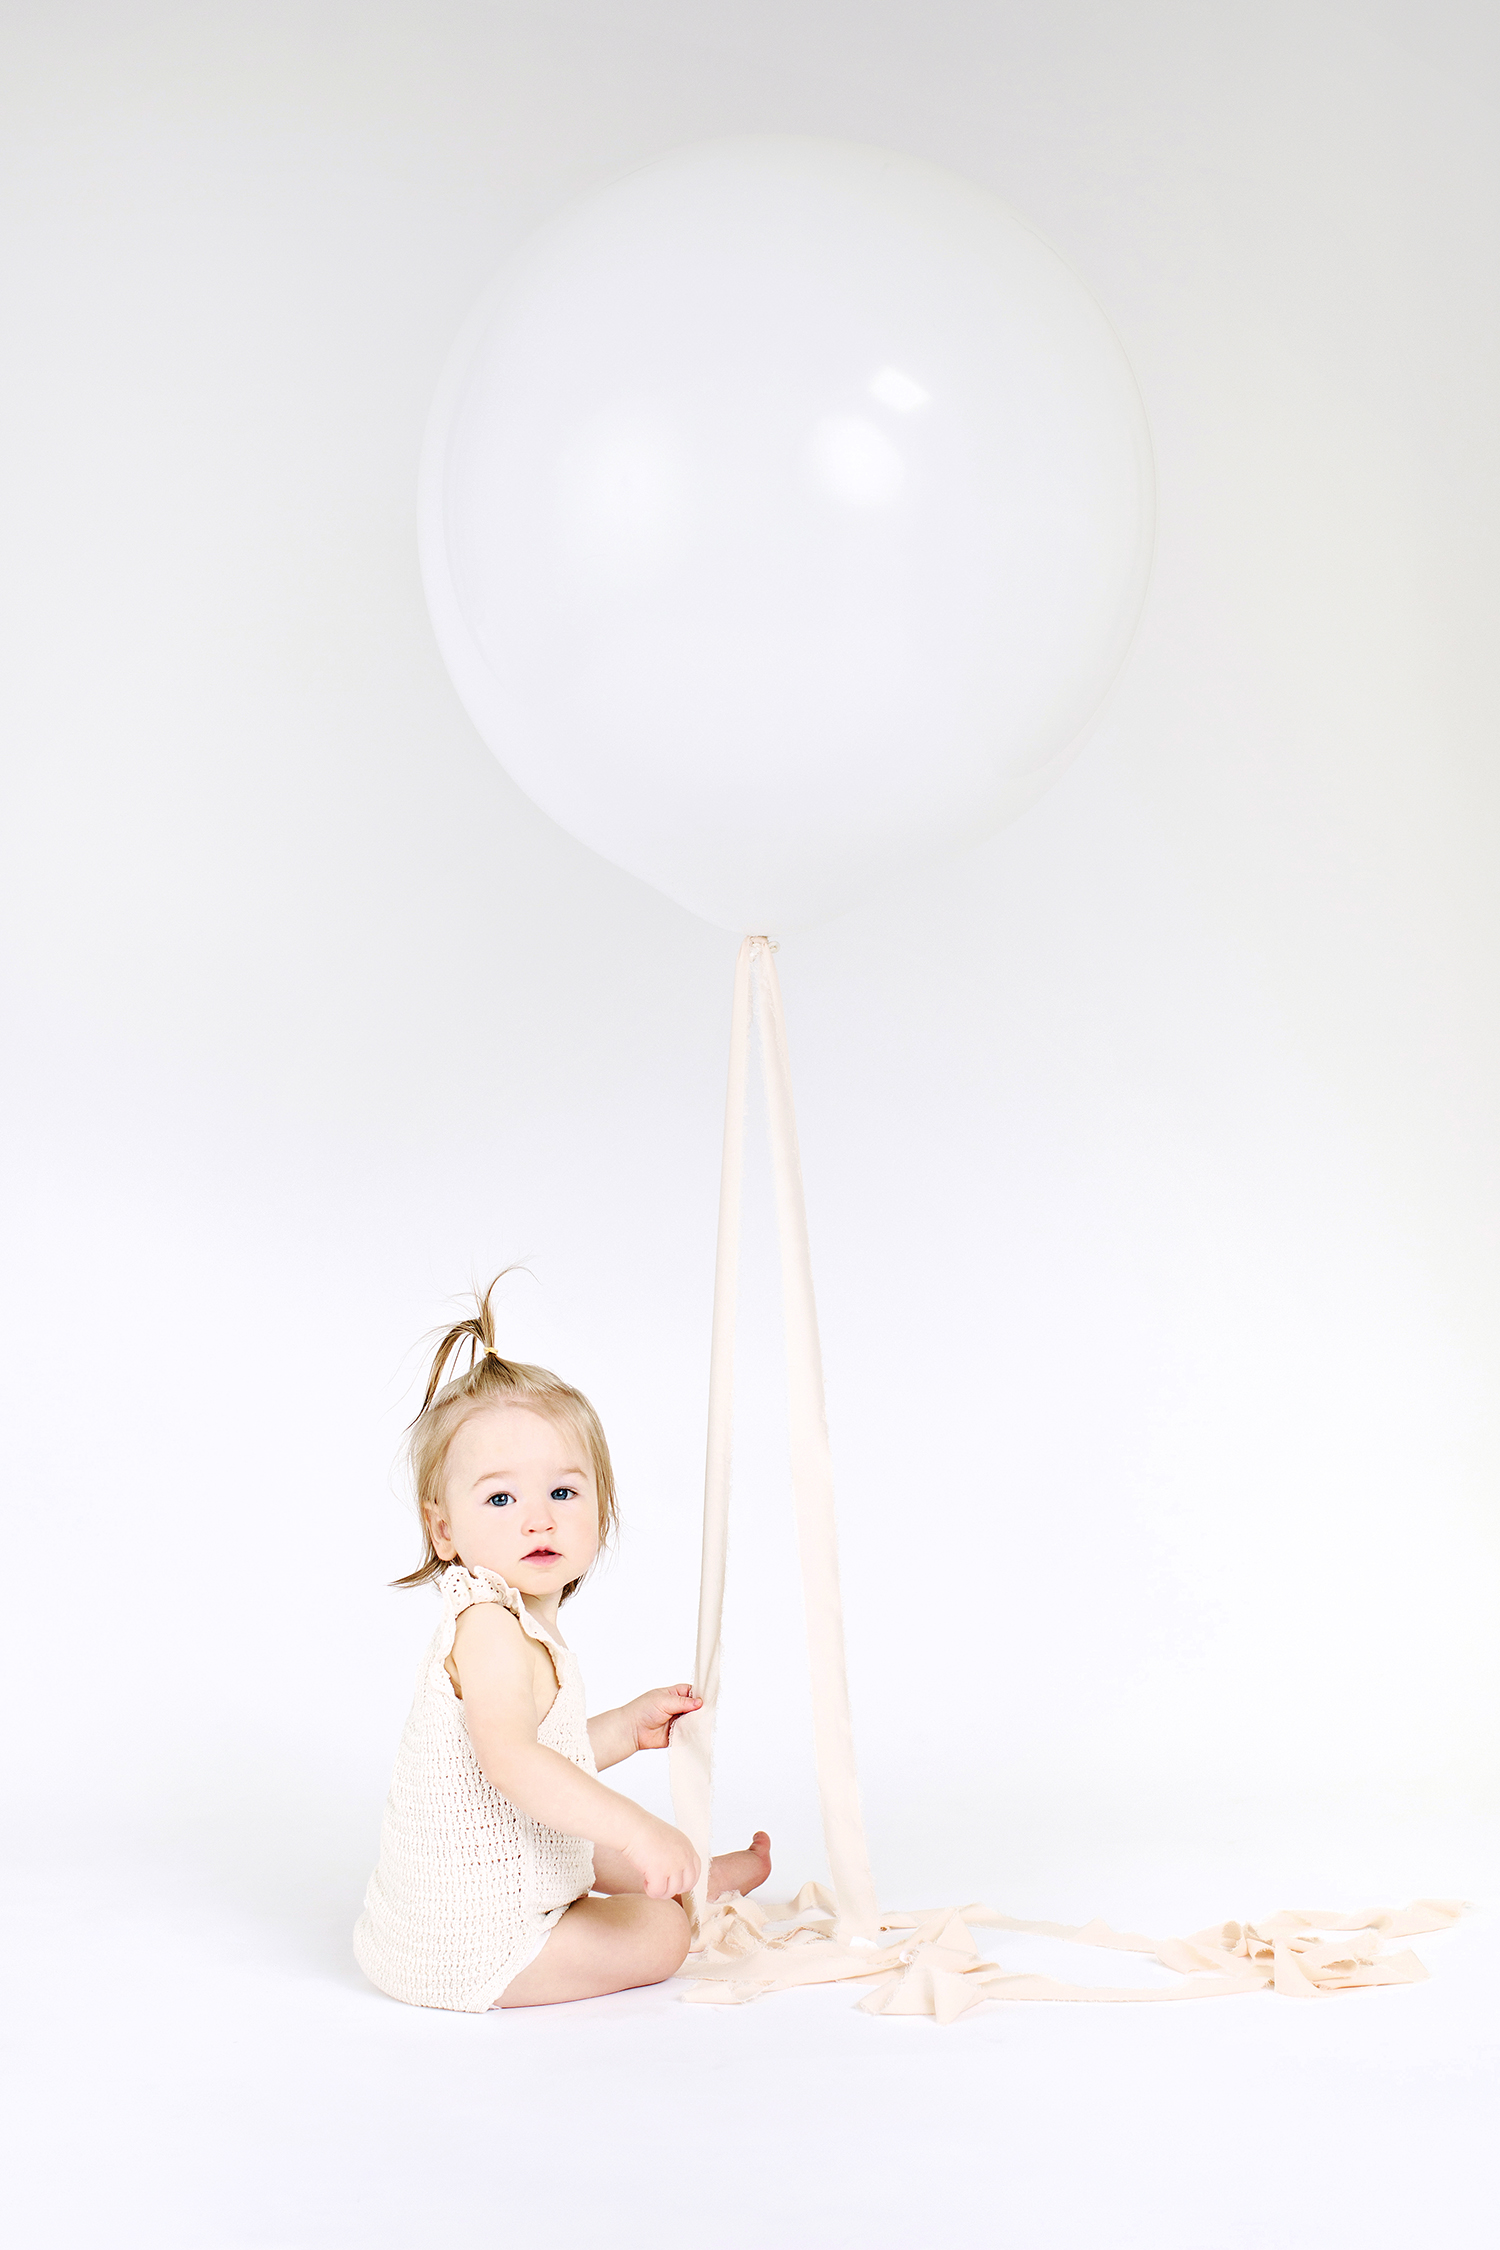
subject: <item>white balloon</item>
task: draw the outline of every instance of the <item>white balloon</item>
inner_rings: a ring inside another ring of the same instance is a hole
[[[1052,250],[993,196],[956,177],[879,149],[787,137],[709,142],[654,162],[566,211],[523,244],[479,305],[454,350],[432,411],[421,478],[422,563],[441,651],[480,734],[522,789],[576,837],[702,916],[737,931],[776,932],[823,920],[927,858],[987,833],[1038,795],[1089,722],[1124,659],[1144,599],[1152,546],[1152,469],[1146,417],[1124,352],[1097,303]]]

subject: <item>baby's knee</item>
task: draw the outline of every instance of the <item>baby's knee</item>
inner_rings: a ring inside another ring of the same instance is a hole
[[[686,1914],[674,1899],[642,1900],[642,1905],[650,1909],[645,1936],[652,1963],[654,1981],[661,1981],[673,1975],[687,1956],[690,1940],[690,1930]]]

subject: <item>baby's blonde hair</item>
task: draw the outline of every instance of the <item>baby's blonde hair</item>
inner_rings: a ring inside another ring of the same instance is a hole
[[[422,1585],[448,1566],[433,1544],[431,1517],[441,1503],[448,1450],[460,1426],[475,1412],[499,1402],[524,1406],[559,1425],[586,1447],[596,1483],[600,1548],[605,1546],[617,1527],[618,1517],[613,1471],[607,1442],[597,1414],[586,1396],[544,1368],[501,1358],[495,1346],[490,1299],[502,1273],[476,1301],[476,1313],[453,1326],[442,1339],[433,1358],[422,1408],[410,1427],[407,1451],[426,1553],[418,1569],[391,1583],[399,1587]],[[468,1370],[445,1382],[447,1367],[467,1342],[469,1349]],[[561,1599],[568,1599],[582,1582],[581,1576],[564,1587]]]

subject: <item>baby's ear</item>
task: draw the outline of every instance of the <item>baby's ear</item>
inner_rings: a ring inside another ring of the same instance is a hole
[[[457,1552],[446,1520],[440,1511],[428,1508],[428,1530],[434,1548],[441,1560],[451,1561]]]

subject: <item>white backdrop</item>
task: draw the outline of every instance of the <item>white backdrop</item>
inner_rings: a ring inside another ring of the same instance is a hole
[[[501,1334],[591,1392],[615,1441],[626,1527],[618,1559],[570,1615],[597,1702],[679,1674],[691,1651],[717,1159],[733,943],[576,846],[523,800],[476,739],[438,662],[416,574],[414,473],[426,406],[457,323],[508,244],[563,198],[672,143],[725,130],[809,130],[892,143],[992,186],[1070,259],[1114,319],[1142,383],[1160,465],[1160,554],[1140,643],[1106,723],[1047,800],[989,846],[782,949],[838,1471],[855,1718],[876,1876],[888,1900],[991,1897],[1014,1913],[1104,1913],[1166,1931],[1233,1911],[1483,1889],[1494,1786],[1497,1200],[1496,361],[1496,32],[1489,12],[1443,0],[1257,7],[822,0],[118,6],[12,2],[5,15],[3,473],[6,1010],[7,1801],[58,1866],[187,1869],[315,1961],[342,1962],[428,1611],[384,1586],[417,1552],[392,1465],[427,1329],[472,1276],[528,1259],[502,1301]],[[768,1248],[751,1255],[721,1763],[726,1837],[769,1826],[790,1880],[819,1870]]]

